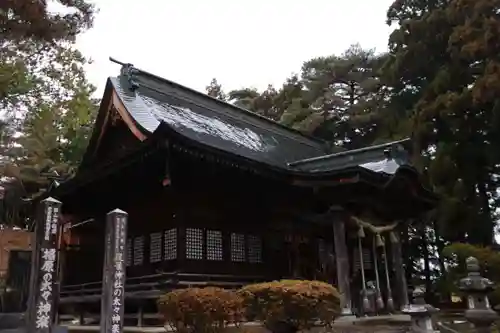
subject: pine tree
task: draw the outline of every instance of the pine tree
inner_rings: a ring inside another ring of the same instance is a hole
[[[95,10],[91,2],[84,0],[58,0],[54,2],[63,8],[64,14],[58,13],[53,13],[48,10],[46,0],[34,0],[30,1],[14,0],[2,0],[0,4],[0,43],[7,41],[23,41],[29,39],[51,42],[57,40],[73,40],[77,35],[92,26]]]
[[[0,128],[3,140],[1,144],[2,154],[1,173],[4,181],[2,185],[7,188],[3,208],[0,212],[1,222],[7,224],[21,224],[25,223],[21,208],[25,207],[26,200],[46,190],[51,180],[49,176],[56,174],[64,178],[70,177],[76,169],[85,150],[97,109],[97,102],[91,96],[95,89],[86,79],[84,69],[87,60],[68,42],[59,42],[52,44],[50,48],[38,47],[41,43],[20,44],[18,49],[11,43],[5,53],[10,56],[0,60],[0,67],[13,78],[17,78],[0,87],[6,97],[2,99],[2,109],[10,119],[8,123]],[[27,55],[27,59],[37,59],[18,66],[22,55]],[[13,72],[18,68],[22,68],[22,74]]]
[[[285,111],[281,118],[283,123],[303,131],[348,147],[357,147],[371,143],[375,138],[376,119],[380,108],[380,94],[382,90],[379,69],[381,63],[380,56],[376,55],[373,50],[364,50],[358,45],[354,45],[341,55],[315,58],[304,63],[300,77],[300,94],[297,94]]]
[[[257,99],[260,97],[260,93],[254,88],[241,88],[243,89],[233,90],[228,93],[228,101],[233,104],[242,108],[255,112],[257,112],[257,108],[256,103]]]
[[[214,77],[210,83],[205,89],[206,89],[207,96],[208,95],[214,98],[224,101],[226,100],[226,96],[222,88],[222,87]]]

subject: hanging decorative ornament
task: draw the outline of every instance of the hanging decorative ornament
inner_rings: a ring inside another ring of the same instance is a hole
[[[373,240],[374,240],[372,248],[374,261],[374,267],[376,282],[376,302],[377,310],[379,311],[383,310],[384,306],[384,303],[382,297],[380,285],[380,281],[378,263],[378,257],[377,248],[378,244],[376,244],[380,238],[380,234],[376,234]]]
[[[382,247],[384,246],[384,242],[380,234],[378,232],[375,236],[376,244],[377,247]]]
[[[389,275],[389,271],[387,254],[385,245],[385,241],[383,248],[382,246],[383,253],[384,269],[386,282],[387,302],[386,300],[387,309],[391,314],[394,310],[394,301],[392,295],[392,290],[391,283]]]
[[[371,231],[375,234],[380,234],[384,232],[391,231],[400,223],[396,222],[390,225],[380,226],[374,226],[374,225],[355,216],[350,216],[353,221],[360,227],[368,228]]]
[[[357,234],[359,238],[365,238],[365,234],[363,226],[359,226],[358,232]]]
[[[399,240],[395,232],[393,231],[391,231],[390,234],[390,242],[393,244],[395,244],[399,242]]]
[[[366,313],[368,312],[370,307],[367,293],[366,284],[365,270],[364,264],[363,251],[362,240],[365,236],[364,231],[362,226],[361,225],[358,231],[358,251],[360,266],[361,275],[362,291],[362,304],[363,312]]]

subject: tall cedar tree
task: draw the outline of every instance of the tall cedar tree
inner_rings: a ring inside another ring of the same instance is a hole
[[[409,99],[407,105],[413,105],[411,121],[413,128],[416,156],[421,155],[418,165],[428,172],[428,176],[443,199],[435,217],[444,236],[450,241],[467,241],[477,244],[488,245],[492,243],[496,216],[494,212],[497,206],[498,150],[499,139],[498,100],[495,96],[500,82],[496,41],[499,37],[500,21],[495,11],[499,1],[478,0],[430,1],[397,0],[388,11],[388,21],[399,25],[390,38],[390,57],[385,70],[395,88],[393,93],[401,99]]]

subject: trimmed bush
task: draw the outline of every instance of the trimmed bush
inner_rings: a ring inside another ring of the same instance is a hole
[[[286,280],[249,285],[239,290],[238,293],[244,300],[244,304],[246,311],[246,315],[249,320],[257,320],[263,322],[266,327],[274,332],[294,332],[312,327],[318,323],[323,326],[330,326],[340,313],[340,296],[337,290],[330,284],[318,281]]]
[[[158,300],[158,307],[159,311],[164,317],[165,323],[177,332],[184,333],[210,333],[221,332],[230,324],[238,324],[242,321],[244,312],[243,307],[243,299],[233,291],[212,287],[205,288],[191,288],[175,290],[165,295]]]

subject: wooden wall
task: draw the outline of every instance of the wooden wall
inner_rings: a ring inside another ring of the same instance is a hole
[[[253,200],[251,195],[245,198],[228,196],[212,188],[201,188],[195,193],[184,188],[182,192],[173,187],[165,187],[162,193],[138,195],[141,200],[123,209],[129,212],[127,264],[127,277],[136,277],[169,272],[221,275],[275,279],[291,275],[290,264],[291,235],[300,236],[304,241],[304,247],[317,254],[318,246],[318,239],[322,238],[332,246],[333,237],[331,226],[320,226],[302,221],[294,221],[280,213],[287,207],[270,203],[266,205],[260,200]],[[73,284],[98,281],[102,278],[102,270],[104,247],[104,232],[105,216],[96,216],[94,221],[76,229],[80,245],[75,250],[67,254],[65,280],[64,284]]]
[[[199,162],[187,161],[181,156],[172,156],[177,162],[170,165],[171,184],[158,192],[132,193],[134,199],[119,207],[129,213],[127,265],[128,278],[168,272],[176,272],[198,274],[217,274],[262,277],[273,279],[290,275],[289,234],[299,235],[307,240],[307,249],[317,254],[318,238],[323,238],[331,243],[333,237],[331,227],[296,220],[283,212],[310,213],[313,206],[310,193],[278,183],[258,175],[240,171],[232,167],[225,167]],[[104,251],[104,235],[105,215],[99,212],[94,221],[76,229],[80,244],[72,253],[68,253],[68,258],[64,283],[69,284],[98,281],[102,279],[102,267]],[[128,191],[135,191],[132,185]]]

